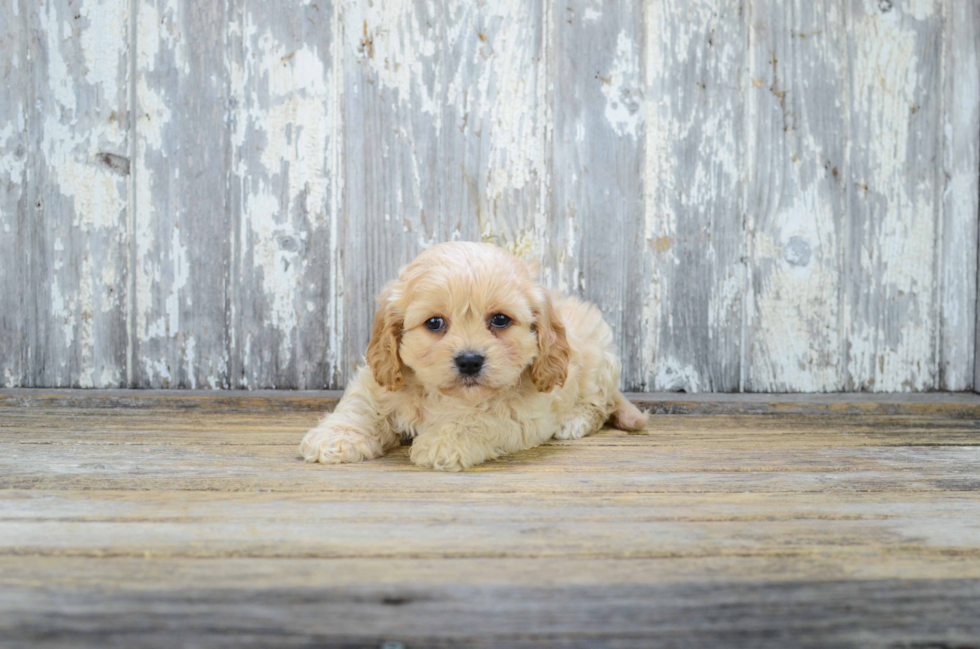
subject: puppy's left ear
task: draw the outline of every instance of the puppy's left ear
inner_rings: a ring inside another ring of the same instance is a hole
[[[531,367],[531,379],[539,392],[550,392],[556,385],[562,386],[567,377],[570,348],[567,341],[565,328],[555,312],[551,298],[546,289],[539,289],[541,296],[540,305],[536,312],[536,328],[538,343],[538,355]]]
[[[398,390],[403,382],[399,349],[403,325],[402,319],[396,314],[392,305],[393,288],[389,287],[383,291],[379,300],[379,307],[376,313],[370,342],[367,349],[366,360],[372,371],[376,382],[390,391]]]

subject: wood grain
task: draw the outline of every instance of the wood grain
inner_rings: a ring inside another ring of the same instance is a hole
[[[642,264],[631,263],[645,256],[643,201],[644,90],[642,2],[618,2],[597,9],[594,2],[553,3],[555,95],[552,198],[548,231],[550,247],[545,269],[554,269],[553,287],[596,304],[612,328],[624,363],[623,377],[631,385],[643,385],[646,380],[642,363],[630,351],[630,342],[642,340],[641,320],[628,307],[640,304],[648,282]]]
[[[375,5],[355,4],[344,14],[345,144],[344,295],[344,330],[341,376],[349,377],[366,350],[377,297],[384,283],[396,277],[399,269],[430,245],[446,240],[492,240],[531,260],[541,255],[533,241],[544,213],[542,185],[546,182],[544,103],[542,2],[515,2],[482,4],[443,2],[428,5],[393,1]]]
[[[8,590],[0,603],[20,621],[0,628],[18,642],[56,646],[94,645],[101,641],[132,642],[135,637],[152,646],[190,643],[200,646],[234,646],[249,643],[327,647],[418,646],[435,647],[640,647],[765,646],[769,645],[869,647],[916,646],[969,646],[978,632],[978,581],[966,579],[957,581],[897,580],[803,584],[733,584],[588,588],[578,587],[512,589],[449,587],[426,591],[411,587],[392,588],[360,587],[342,591],[328,586],[293,589],[272,589],[255,594],[241,591],[125,592],[105,595],[84,587],[65,592]],[[110,621],[113,629],[105,634],[92,633]]]
[[[590,1],[384,2],[124,0],[4,0],[0,6],[4,82],[0,108],[0,387],[341,389],[363,357],[378,292],[403,264],[436,241],[490,240],[541,266],[544,283],[597,302],[610,322],[623,360],[622,387],[642,391],[961,391],[975,387],[977,325],[980,18],[974,3],[949,0],[840,0],[746,3],[733,0],[633,0],[606,6]]]
[[[78,6],[70,0],[55,0],[44,3],[20,3],[27,16],[32,112],[30,123],[29,221],[29,238],[16,243],[28,247],[29,279],[24,289],[34,303],[13,326],[27,330],[30,385],[81,387],[126,385],[128,265],[129,144],[132,132],[128,78],[131,53],[129,2],[116,0]]]
[[[190,1],[140,0],[136,5],[136,64],[137,140],[135,148],[132,254],[134,275],[131,321],[131,386],[161,388],[229,387],[229,356],[232,333],[228,316],[231,279],[229,275],[235,221],[229,204],[230,144],[229,104],[231,60],[225,31],[231,4],[222,0],[204,5]]]
[[[850,6],[848,44],[852,72],[849,111],[852,143],[847,177],[849,221],[847,234],[844,318],[847,326],[848,345],[846,389],[892,391],[930,389],[938,386],[938,313],[937,275],[942,167],[941,129],[943,4],[937,3],[853,1]],[[907,368],[905,372],[893,373],[895,365]]]
[[[647,252],[646,291],[642,312],[644,335],[641,353],[646,364],[646,389],[697,392],[729,392],[742,390],[745,270],[742,262],[745,252],[744,205],[741,180],[745,141],[743,125],[746,46],[746,25],[742,2],[716,1],[646,3],[646,132],[644,180]]]
[[[841,265],[847,209],[847,105],[849,70],[846,36],[846,3],[842,2],[776,2],[751,4],[748,103],[749,179],[746,205],[749,270],[746,331],[747,354],[744,389],[754,392],[835,391],[843,389],[844,340],[840,302],[843,269]]]
[[[334,293],[338,270],[336,222],[342,217],[337,196],[339,181],[337,163],[343,135],[340,130],[338,87],[341,83],[336,57],[335,11],[331,2],[307,3],[250,1],[238,6],[231,31],[233,40],[232,87],[234,110],[232,201],[236,223],[231,306],[232,317],[231,384],[242,389],[317,387],[338,384],[335,345],[341,340],[328,316],[328,304],[340,298]]]
[[[980,386],[980,347],[969,333],[971,326],[976,330],[976,317],[971,321],[969,305],[964,312],[948,307],[953,302],[977,300],[977,260],[972,242],[978,239],[978,215],[980,211],[980,139],[974,139],[973,134],[980,132],[980,103],[974,100],[980,93],[980,17],[980,4],[950,2],[945,4],[946,29],[944,33],[944,99],[943,132],[945,188],[943,195],[943,210],[941,264],[940,273],[942,308],[947,315],[940,319],[941,356],[939,370],[940,390],[966,390]],[[971,380],[971,357],[977,373]]]
[[[884,397],[841,413],[748,415],[655,416],[642,435],[608,431],[582,440],[553,443],[455,475],[422,470],[410,464],[405,446],[374,462],[334,467],[307,464],[296,457],[297,442],[318,413],[269,406],[272,396],[211,399],[204,396],[147,394],[143,407],[102,407],[96,394],[88,405],[79,393],[7,392],[0,396],[0,637],[13,646],[102,646],[108,644],[225,646],[258,643],[304,646],[377,646],[384,640],[422,646],[760,646],[772,643],[814,646],[970,645],[980,632],[980,482],[980,433],[976,413],[964,417],[964,404],[980,404],[980,397],[936,395],[903,399],[915,407],[898,416],[880,410]]]
[[[0,259],[6,260],[0,266],[0,385],[11,387],[33,384],[33,378],[30,374],[30,327],[23,326],[34,310],[34,294],[30,291],[32,258],[25,243],[31,240],[34,209],[31,204],[28,187],[31,104],[31,88],[28,49],[29,35],[28,12],[21,8],[22,0],[3,0],[0,4],[0,54],[2,77],[0,88],[0,179]]]

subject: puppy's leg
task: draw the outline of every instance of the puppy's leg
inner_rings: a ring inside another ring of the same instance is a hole
[[[299,448],[300,455],[307,461],[329,464],[358,462],[379,457],[387,450],[399,444],[399,437],[391,428],[386,413],[382,411],[381,398],[384,389],[376,384],[370,368],[364,367],[349,385],[334,413],[328,415],[315,427],[306,434]]]
[[[541,421],[530,420],[521,422],[495,417],[465,417],[449,417],[430,422],[413,442],[410,454],[411,460],[417,465],[445,471],[459,471],[508,454],[537,446],[547,441],[554,429],[544,427]]]
[[[600,407],[589,404],[580,404],[569,413],[561,422],[558,430],[554,435],[554,439],[579,439],[594,433],[602,428],[607,418],[605,411]]]
[[[427,426],[413,441],[410,453],[411,461],[417,465],[443,471],[459,471],[503,455],[507,451],[494,447],[485,437],[480,427],[461,422],[449,422]]]

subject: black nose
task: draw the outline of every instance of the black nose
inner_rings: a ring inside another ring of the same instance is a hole
[[[467,376],[473,376],[479,373],[483,366],[485,359],[483,355],[475,353],[467,352],[456,356],[455,362],[460,373]]]

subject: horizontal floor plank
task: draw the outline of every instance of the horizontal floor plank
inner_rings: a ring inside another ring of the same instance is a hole
[[[980,579],[950,580],[872,580],[653,584],[597,587],[517,588],[510,586],[359,586],[253,590],[189,589],[173,592],[127,590],[112,592],[83,588],[57,589],[9,588],[0,592],[0,634],[9,640],[73,646],[95,640],[106,643],[139,641],[148,644],[236,646],[273,643],[279,646],[377,647],[384,640],[409,646],[580,647],[632,647],[668,644],[675,647],[732,646],[853,646],[858,647],[971,646],[980,633]]]

